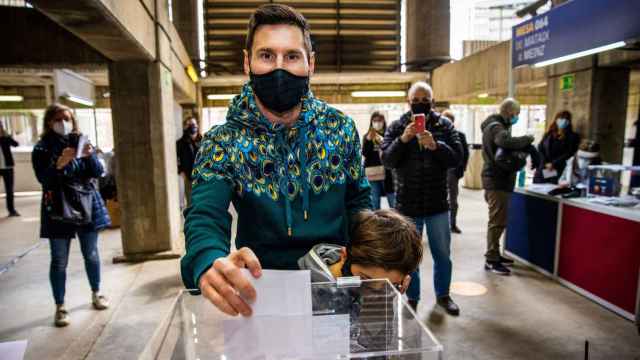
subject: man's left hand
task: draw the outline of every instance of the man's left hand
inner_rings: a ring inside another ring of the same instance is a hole
[[[437,143],[433,137],[433,136],[429,131],[425,131],[419,135],[419,141],[420,143],[423,147],[432,151],[437,149]]]

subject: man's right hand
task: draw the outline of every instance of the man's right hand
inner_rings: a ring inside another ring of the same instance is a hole
[[[249,281],[244,275],[241,269],[248,268],[252,275],[256,278],[260,277],[262,272],[260,263],[253,251],[245,247],[230,253],[227,257],[219,258],[214,262],[212,267],[201,276],[199,282],[199,287],[203,295],[220,310],[225,313],[234,316],[240,314],[246,317],[252,315],[252,310],[249,304],[254,302],[256,297],[256,291]]]
[[[416,132],[415,125],[414,123],[410,123],[405,129],[400,139],[403,143],[407,143],[411,141],[412,139],[416,137]]]

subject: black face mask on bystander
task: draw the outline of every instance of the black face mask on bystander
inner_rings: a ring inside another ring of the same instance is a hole
[[[425,103],[421,102],[419,103],[413,103],[411,104],[411,108],[412,114],[429,114],[431,109],[431,103]]]

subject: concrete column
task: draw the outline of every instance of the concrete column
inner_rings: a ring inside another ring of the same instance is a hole
[[[586,59],[580,62],[575,62],[573,66],[555,67],[551,68],[547,84],[547,121],[551,121],[558,111],[565,110],[572,112],[574,126],[583,138],[588,138],[599,142],[601,146],[601,151],[604,161],[612,163],[621,163],[622,159],[630,73],[628,68],[597,67],[594,60]],[[561,89],[562,76],[571,74],[575,77],[573,89]],[[581,66],[585,64],[591,64],[587,67]]]
[[[450,58],[450,7],[449,0],[406,0],[406,62],[408,63],[407,70],[426,70],[442,63],[447,62]]]
[[[177,257],[182,248],[180,237],[180,222],[178,183],[175,141],[176,137],[175,128],[173,90],[171,73],[161,62],[135,61],[118,61],[110,64],[109,73],[112,113],[117,164],[118,199],[122,210],[122,239],[124,256],[113,261],[133,261],[167,257]]]

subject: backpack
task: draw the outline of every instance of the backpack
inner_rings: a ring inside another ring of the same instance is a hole
[[[529,154],[526,151],[506,149],[501,147],[498,147],[494,156],[493,163],[500,169],[504,171],[509,173],[513,173],[517,172],[526,165],[526,159]],[[497,121],[490,124],[484,131],[489,131],[492,127],[499,124]]]

